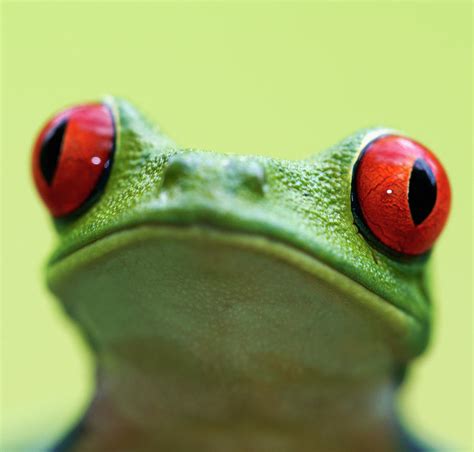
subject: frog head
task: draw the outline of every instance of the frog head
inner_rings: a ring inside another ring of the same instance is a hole
[[[125,100],[107,98],[103,102],[73,107],[52,118],[40,134],[35,145],[33,168],[37,188],[49,209],[58,233],[58,243],[47,266],[47,283],[98,353],[125,357],[150,371],[162,367],[193,373],[210,368],[236,378],[298,379],[303,375],[364,377],[400,368],[425,349],[429,337],[431,310],[427,273],[432,248],[447,219],[450,199],[449,183],[441,164],[424,146],[392,130],[380,127],[361,130],[329,149],[302,160],[284,160],[261,156],[243,156],[180,148]]]

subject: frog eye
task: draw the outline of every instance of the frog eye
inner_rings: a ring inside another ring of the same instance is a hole
[[[382,250],[400,255],[412,256],[421,255],[430,249],[441,232],[447,219],[450,206],[450,186],[445,170],[433,154],[423,145],[405,137],[394,135],[383,135],[373,140],[362,150],[354,167],[352,187],[352,206],[357,225],[368,240],[380,246]]]
[[[70,214],[88,205],[100,193],[104,186],[109,172],[114,149],[115,137],[114,122],[112,114],[108,107],[102,104],[85,104],[70,108],[59,113],[44,126],[38,137],[34,146],[33,157],[33,176],[39,194],[54,217],[62,217]]]

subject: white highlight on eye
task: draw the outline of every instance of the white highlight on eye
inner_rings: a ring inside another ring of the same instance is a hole
[[[101,163],[101,159],[99,157],[95,156],[91,159],[92,164],[97,165],[99,165]]]
[[[388,194],[392,194],[394,192],[390,189],[389,189],[385,192]]]

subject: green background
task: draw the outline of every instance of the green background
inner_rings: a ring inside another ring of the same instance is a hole
[[[436,326],[432,345],[426,356],[418,360],[400,398],[402,409],[413,428],[427,437],[467,448],[472,444],[472,296],[471,109],[472,3],[389,3],[225,3],[172,4],[107,2],[98,4],[84,2],[73,4],[45,3],[4,3],[2,11],[2,278],[2,422],[7,435],[55,434],[69,424],[86,404],[91,390],[91,361],[76,331],[65,319],[58,304],[45,290],[41,269],[55,239],[48,215],[37,197],[31,181],[29,162],[32,142],[40,126],[53,112],[72,103],[87,101],[108,93],[131,99],[181,145],[238,153],[259,153],[295,159],[327,147],[360,127],[381,124],[403,130],[436,151],[450,174],[454,199],[451,219],[435,251]]]

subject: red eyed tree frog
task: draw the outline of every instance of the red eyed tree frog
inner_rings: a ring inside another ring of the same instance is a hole
[[[382,128],[361,130],[328,150],[303,160],[283,160],[267,157],[228,155],[179,147],[124,100],[109,97],[102,102],[76,106],[59,113],[44,126],[33,148],[33,177],[39,193],[52,216],[60,240],[47,265],[47,284],[93,349],[97,370],[95,397],[80,423],[55,450],[92,451],[378,451],[419,450],[399,425],[394,406],[396,392],[409,362],[424,351],[429,337],[431,310],[427,273],[430,252],[447,219],[450,203],[450,186],[444,169],[427,147],[395,131]]]

